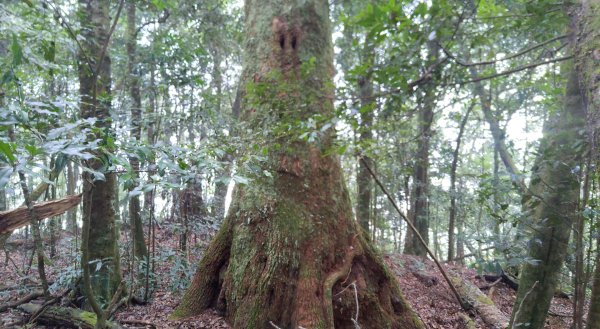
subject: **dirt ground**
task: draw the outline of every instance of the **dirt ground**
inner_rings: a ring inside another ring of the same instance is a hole
[[[467,318],[478,328],[488,328],[479,315],[472,311],[468,313],[463,311],[432,261],[400,254],[389,254],[384,256],[386,262],[397,277],[406,298],[428,328],[448,329],[453,328],[467,328]],[[151,302],[145,305],[131,305],[123,307],[116,313],[115,320],[128,328],[230,328],[223,319],[212,310],[185,321],[170,321],[166,318],[175,308],[184,289],[178,289],[176,280],[182,273],[173,271],[176,265],[177,238],[170,234],[168,229],[158,230],[156,246],[160,246],[160,258],[157,251],[156,263],[157,283]],[[10,253],[8,263],[4,263],[4,258],[0,253],[0,305],[17,300],[36,288],[37,274],[35,262],[28,273],[23,273],[23,269],[28,267],[32,252],[25,253],[26,245],[18,250]],[[75,238],[65,233],[60,240],[58,256],[51,260],[46,268],[49,280],[55,283],[54,287],[61,287],[60,283],[77,274],[77,262],[75,258]],[[546,329],[570,328],[572,309],[570,300],[565,298],[554,298],[547,322]],[[503,283],[499,282],[491,288],[484,291],[505,315],[510,315],[516,292]],[[17,309],[10,309],[0,314],[0,328],[47,328],[42,326],[27,325],[28,317]],[[480,288],[491,284],[477,275],[476,271],[456,264],[445,264],[445,266]],[[202,249],[207,242],[199,237],[190,242],[198,247],[187,258],[189,264],[196,264]],[[22,239],[14,236],[11,241]],[[63,292],[57,289],[56,294]]]

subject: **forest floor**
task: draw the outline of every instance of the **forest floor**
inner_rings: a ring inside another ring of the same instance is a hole
[[[152,296],[151,302],[145,305],[131,305],[120,308],[114,319],[128,328],[230,328],[223,319],[212,310],[185,321],[170,321],[166,318],[174,310],[188,281],[181,279],[194,270],[182,266],[182,257],[177,255],[177,237],[169,233],[171,229],[158,229],[157,234],[156,247],[156,288]],[[478,328],[489,328],[475,312],[468,313],[463,311],[432,261],[410,256],[397,254],[388,254],[384,256],[386,262],[397,277],[406,298],[428,328],[467,328],[467,318]],[[34,282],[38,280],[35,261],[28,274],[22,272],[30,264],[31,252],[24,252],[28,248],[23,247],[11,253],[8,265],[4,261],[4,257],[0,257],[0,306],[16,300],[29,293],[37,287]],[[48,278],[56,289],[55,294],[60,294],[69,278],[78,275],[73,237],[64,233],[58,248],[58,255],[46,267]],[[445,264],[446,268],[451,270],[478,287],[489,287],[484,291],[504,314],[509,316],[515,299],[515,291],[500,281],[490,287],[491,283],[478,276],[476,271],[457,264]],[[547,322],[546,329],[569,328],[571,322],[572,304],[568,298],[554,298]],[[0,328],[47,328],[42,326],[24,326],[28,319],[25,314],[16,309],[10,309],[0,314]],[[186,258],[190,264],[195,264],[208,241],[198,238],[192,241],[196,247]],[[15,236],[10,239],[19,241],[22,237]],[[40,299],[36,303],[44,303]]]

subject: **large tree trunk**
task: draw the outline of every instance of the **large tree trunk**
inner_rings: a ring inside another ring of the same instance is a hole
[[[534,166],[529,191],[533,197],[525,203],[524,209],[534,221],[535,229],[532,233],[529,245],[528,256],[538,261],[538,264],[527,263],[523,266],[518,293],[511,317],[511,325],[515,325],[528,323],[531,329],[542,328],[559,279],[559,275],[567,252],[572,224],[577,212],[579,196],[579,182],[576,167],[579,163],[581,148],[573,147],[584,143],[585,139],[581,131],[584,127],[585,116],[582,97],[577,73],[571,65],[565,64],[564,71],[569,73],[565,99],[562,109],[552,113],[544,128],[544,134],[540,147],[539,155]]]
[[[89,231],[89,241],[82,240],[82,252],[87,248],[88,262],[82,256],[82,266],[88,267],[91,274],[91,283],[93,294],[101,305],[109,303],[121,280],[119,257],[117,246],[117,230],[115,219],[114,203],[116,176],[114,172],[104,172],[104,180],[95,180],[91,174],[84,172],[83,177],[83,222],[84,238]],[[110,106],[111,62],[107,53],[98,66],[98,62],[109,37],[109,6],[108,2],[96,0],[80,0],[79,16],[83,27],[82,31],[83,39],[82,44],[85,50],[79,52],[79,76],[81,101],[80,108],[82,118],[97,118],[95,125],[100,132],[89,136],[93,140],[98,138],[107,141],[111,136],[111,120],[109,110]],[[105,171],[107,165],[101,161],[107,158],[107,154],[100,150],[94,150],[96,158],[87,162],[88,167],[97,171]],[[101,265],[98,269],[98,261]]]
[[[580,35],[579,44],[577,48],[577,53],[583,55],[579,57],[577,70],[580,74],[580,80],[585,87],[584,95],[588,109],[588,128],[594,132],[595,139],[589,144],[593,145],[591,154],[596,157],[593,161],[597,161],[598,151],[597,147],[598,143],[600,115],[600,32],[598,29],[600,22],[600,4],[596,1],[582,1],[582,7],[579,16],[579,23]],[[600,251],[597,251],[596,265],[593,277],[592,295],[588,314],[587,329],[600,329]],[[597,240],[597,246],[600,245],[600,236]]]
[[[212,306],[222,311],[234,328],[267,328],[277,326],[283,328],[355,328],[354,322],[365,328],[421,328],[421,324],[404,299],[395,278],[388,270],[354,219],[338,157],[331,150],[333,134],[327,131],[315,142],[304,141],[288,129],[280,128],[315,115],[330,117],[333,112],[333,59],[328,0],[309,0],[301,2],[286,0],[255,1],[246,0],[246,55],[243,76],[249,87],[243,106],[244,116],[257,131],[265,121],[277,125],[261,143],[269,147],[269,154],[260,171],[269,175],[245,173],[254,179],[250,184],[237,189],[229,214],[200,264],[191,285],[173,316],[179,318],[190,316]],[[300,68],[301,60],[314,59],[314,68]]]

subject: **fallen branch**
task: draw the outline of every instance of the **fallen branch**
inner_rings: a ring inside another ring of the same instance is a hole
[[[484,279],[489,282],[494,282],[498,280],[504,283],[508,286],[515,291],[517,291],[519,287],[519,281],[515,278],[505,272],[500,275],[483,275]],[[570,295],[562,290],[557,289],[554,293],[554,297],[557,298],[570,299]]]
[[[59,327],[62,328],[71,328],[94,329],[96,321],[96,316],[94,313],[80,310],[75,308],[52,306],[48,306],[38,315],[35,321],[40,324]],[[19,309],[28,314],[36,314],[42,309],[42,305],[29,303],[19,306]],[[121,327],[117,324],[107,321],[107,328],[116,329]]]
[[[152,328],[155,329],[157,328],[156,325],[150,322],[145,321],[141,320],[136,320],[132,319],[130,320],[120,320],[119,322],[123,324],[139,325]]]
[[[462,298],[468,300],[485,323],[494,328],[503,329],[508,327],[509,321],[508,317],[499,310],[490,298],[483,293],[479,288],[467,280],[463,279],[458,275],[450,272],[450,277],[453,283],[461,295]]]
[[[427,287],[430,287],[439,283],[439,281],[437,277],[430,275],[422,271],[416,270],[411,270],[411,273],[422,283]]]
[[[18,300],[14,302],[3,305],[0,306],[0,313],[1,313],[9,309],[16,308],[23,304],[27,303],[38,298],[43,296],[43,292],[41,291],[35,291]]]
[[[383,185],[376,174],[372,170],[368,164],[361,155],[360,160],[373,178],[376,183],[387,197],[390,202],[397,212],[403,219],[407,224],[408,226],[413,232],[433,260],[440,271],[445,280],[454,294],[457,300],[463,309],[467,311],[471,309],[473,305],[472,305],[467,301],[463,299],[450,279],[438,259],[430,249],[427,244],[414,225],[402,212],[396,203],[387,190]]]
[[[486,290],[490,289],[494,287],[500,282],[502,281],[502,279],[501,277],[499,278],[491,284],[486,285],[478,288],[481,290]]]
[[[59,215],[78,205],[81,200],[81,194],[64,197],[66,198],[39,203],[34,205],[34,209],[37,215],[39,220]],[[9,232],[29,224],[31,220],[27,207],[20,207],[12,210],[0,212],[0,234]]]
[[[11,286],[1,285],[0,286],[0,292],[13,291],[18,290],[16,291],[23,290],[30,290],[34,288],[41,288],[39,283],[35,282],[33,282],[29,284],[9,285]],[[47,282],[51,285],[55,282],[52,281]]]
[[[519,283],[517,279],[509,275],[505,272],[503,271],[501,275],[483,275],[483,278],[488,282],[494,282],[498,280],[499,280],[514,290],[517,291],[519,286]]]

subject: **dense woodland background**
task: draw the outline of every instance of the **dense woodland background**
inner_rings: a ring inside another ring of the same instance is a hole
[[[245,192],[279,174],[267,165],[287,142],[318,146],[325,156],[339,157],[355,219],[399,279],[404,295],[427,328],[508,327],[515,328],[600,328],[600,285],[598,208],[599,184],[596,142],[600,97],[600,3],[596,0],[562,1],[488,0],[473,1],[329,0],[335,71],[332,81],[319,80],[318,88],[335,88],[334,96],[310,94],[309,83],[272,88],[260,77],[248,73],[251,44],[261,37],[248,32],[250,8],[283,4],[293,7],[322,1],[248,1],[210,0],[200,1],[4,0],[0,5],[0,211],[0,245],[6,252],[0,267],[0,327],[18,327],[45,317],[56,320],[63,307],[91,310],[99,321],[79,326],[177,326],[166,320],[185,291],[207,249],[225,218],[241,214],[244,207],[228,209],[240,186]],[[471,288],[485,293],[499,284],[514,298],[492,311],[491,319],[482,314]],[[282,94],[296,94],[322,103],[333,102],[333,110],[309,111],[296,104],[297,117]],[[298,75],[320,77],[322,57],[302,57]],[[435,314],[436,305],[416,300],[420,294],[435,300],[440,289],[450,312]],[[227,326],[212,312],[188,326],[214,328]],[[365,326],[356,309],[347,323],[336,318],[337,327]],[[450,286],[428,259],[435,257],[450,274]],[[553,295],[562,310],[547,317]],[[459,296],[476,300],[460,305],[452,292],[453,285]],[[241,320],[226,313],[224,318],[237,329]],[[272,111],[259,111],[267,98]],[[350,286],[332,284],[340,294]],[[282,77],[265,75],[273,82]],[[80,315],[69,315],[68,324]]]

